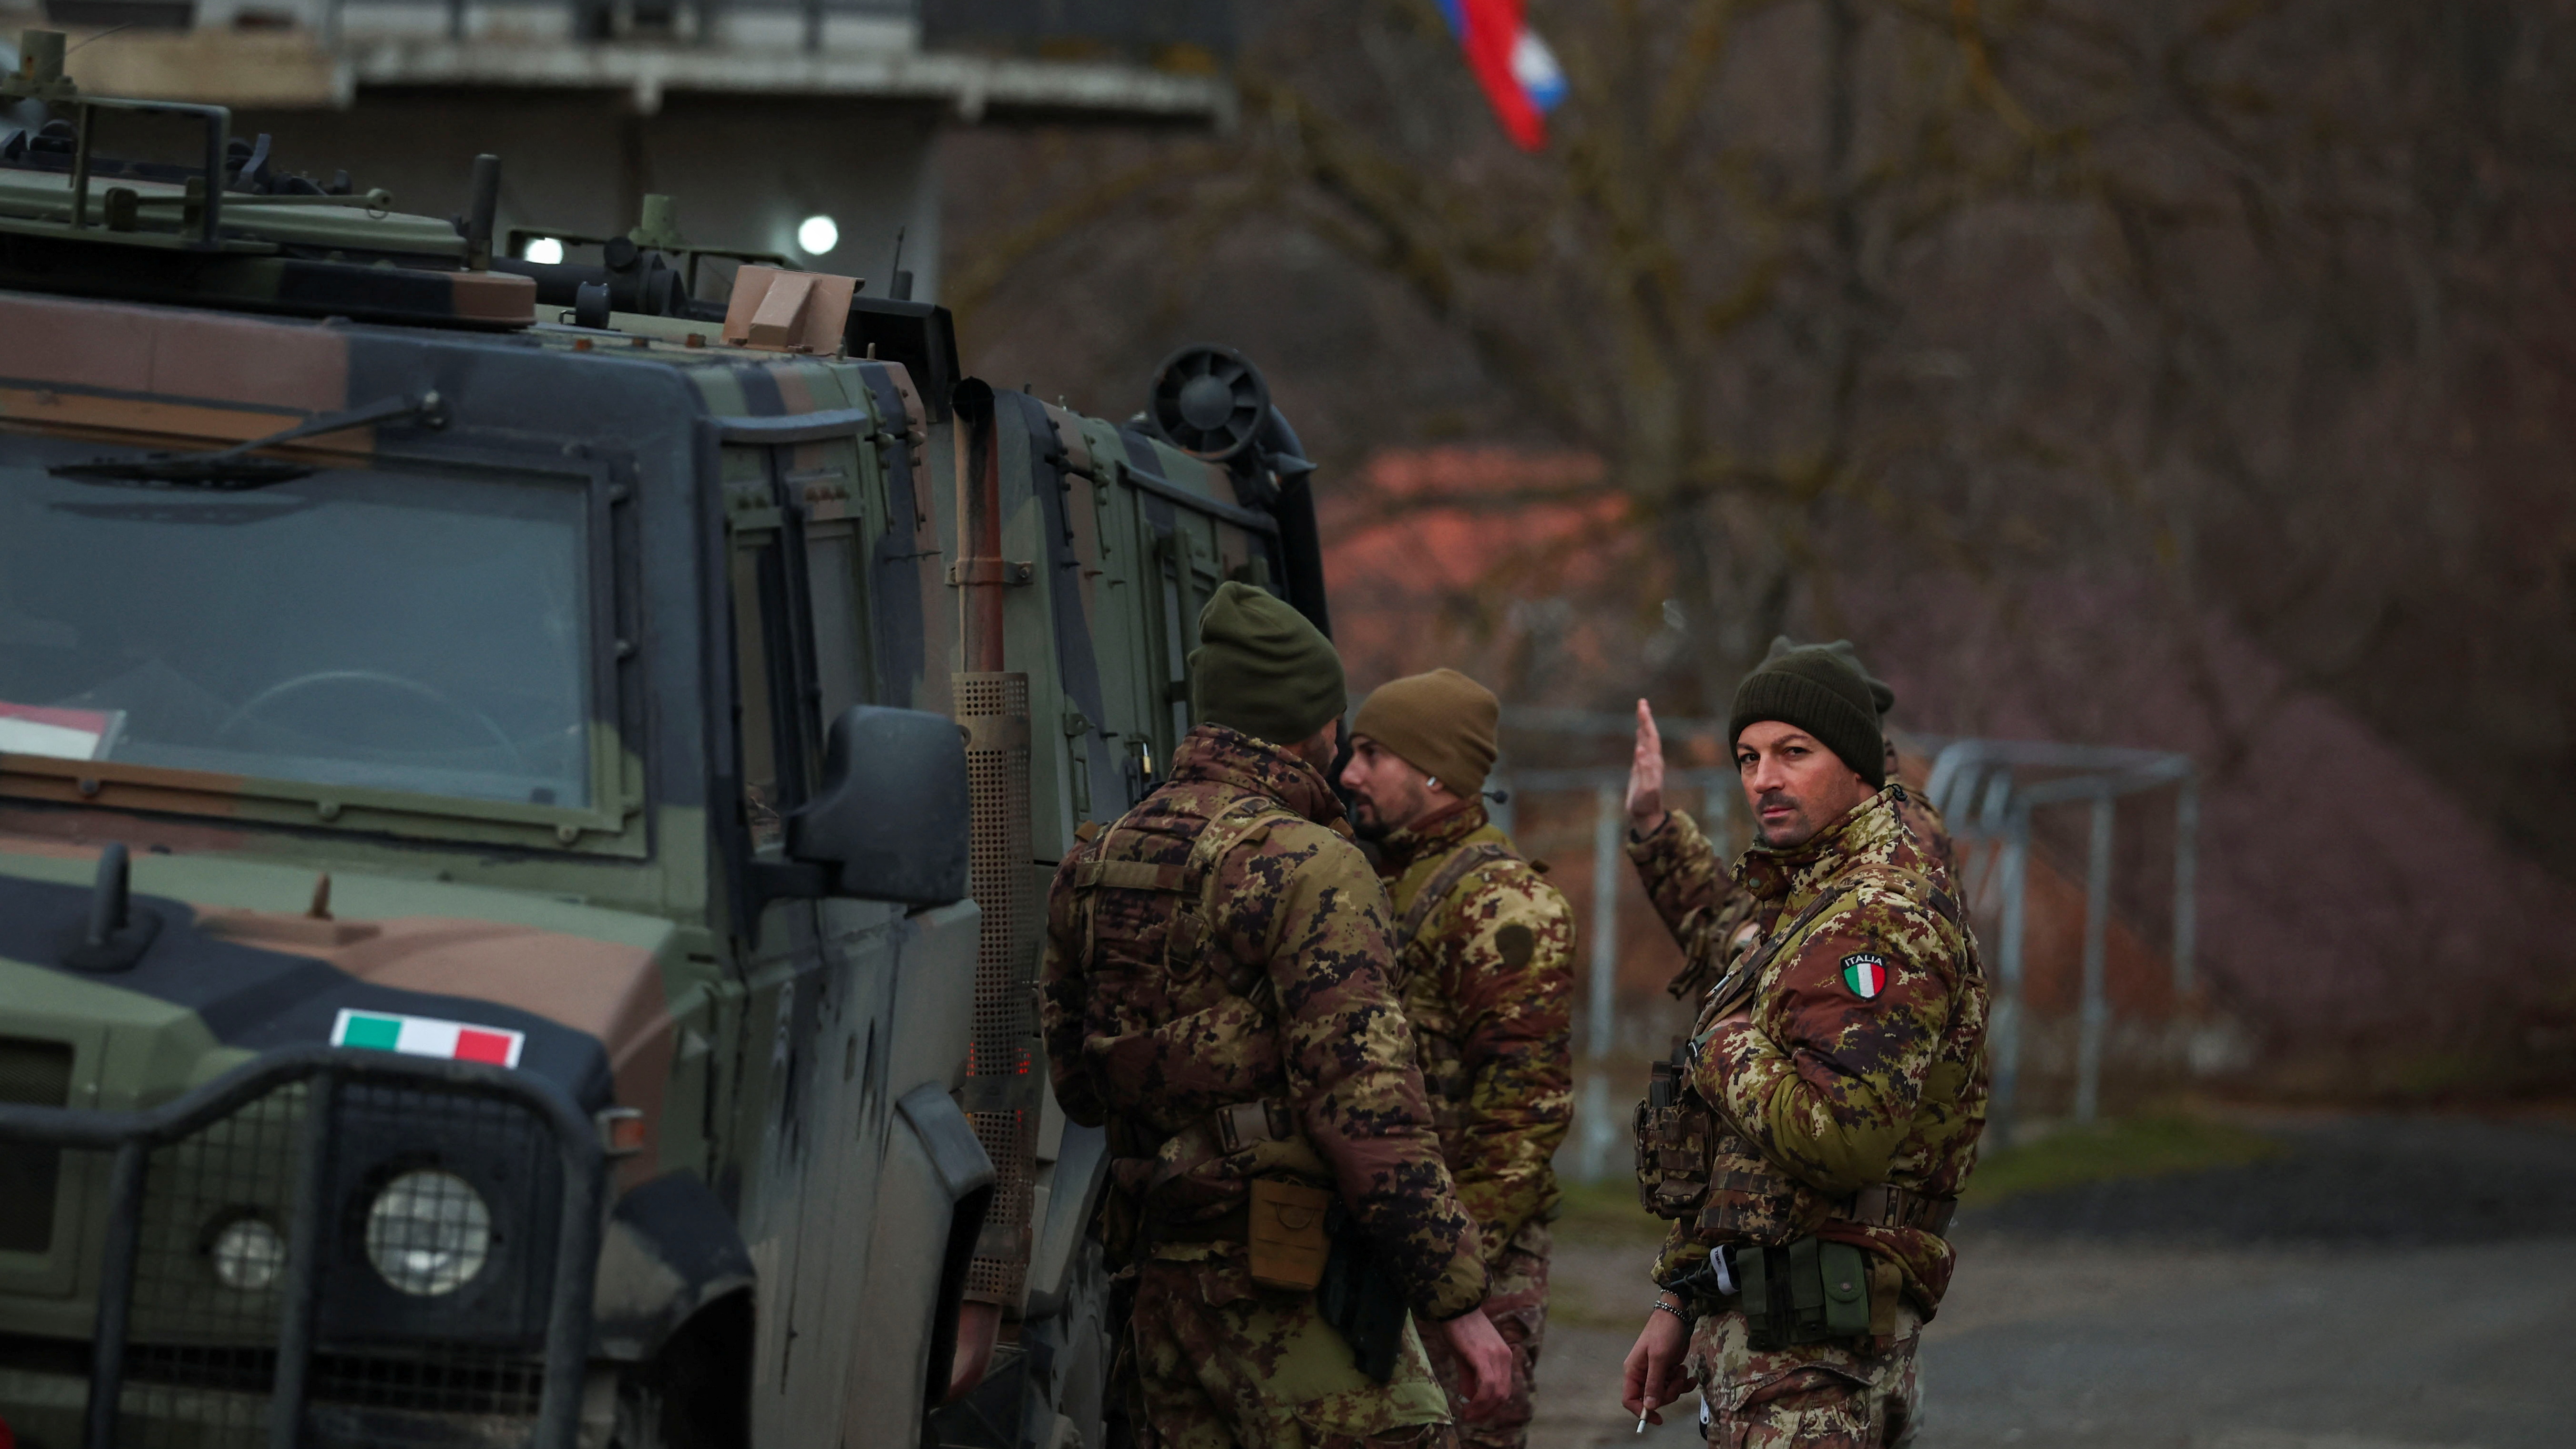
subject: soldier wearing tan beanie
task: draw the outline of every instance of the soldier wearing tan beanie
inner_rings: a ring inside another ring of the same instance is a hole
[[[1441,1144],[1461,1202],[1480,1223],[1490,1287],[1483,1309],[1514,1353],[1514,1390],[1502,1411],[1475,1421],[1463,1413],[1467,1380],[1443,1341],[1423,1340],[1459,1414],[1458,1437],[1470,1449],[1521,1449],[1527,1438],[1530,1381],[1543,1337],[1550,1244],[1546,1221],[1558,1197],[1549,1161],[1571,1122],[1569,1025],[1573,929],[1567,901],[1487,817],[1480,791],[1496,757],[1499,706],[1494,694],[1455,670],[1441,669],[1389,682],[1367,697],[1352,722],[1353,754],[1340,779],[1351,793],[1353,826],[1380,849],[1379,871],[1395,910],[1399,991]]]
[[[1500,703],[1491,692],[1456,670],[1443,668],[1389,682],[1368,695],[1351,725],[1354,738],[1367,737],[1418,769],[1449,801],[1464,800],[1480,791],[1496,757]]]

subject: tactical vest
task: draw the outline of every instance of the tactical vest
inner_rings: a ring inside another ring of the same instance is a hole
[[[1330,1185],[1332,1172],[1298,1128],[1286,1104],[1263,1099],[1260,1082],[1281,1080],[1277,999],[1262,962],[1227,961],[1214,939],[1221,912],[1213,887],[1221,861],[1280,821],[1303,818],[1267,796],[1247,795],[1227,805],[1199,829],[1183,864],[1158,864],[1128,856],[1147,834],[1119,821],[1093,842],[1072,876],[1082,945],[1085,1036],[1186,1041],[1192,1069],[1149,1098],[1116,1079],[1104,1084],[1112,1114],[1109,1129],[1113,1173],[1128,1207],[1148,1222],[1194,1222],[1239,1208],[1246,1181],[1276,1176]],[[1108,1227],[1112,1238],[1131,1236],[1137,1222]],[[1122,900],[1106,891],[1153,893]]]

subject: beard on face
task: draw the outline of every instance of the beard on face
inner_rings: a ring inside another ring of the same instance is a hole
[[[1351,797],[1350,816],[1355,833],[1361,838],[1374,842],[1383,841],[1398,828],[1389,822],[1388,814],[1371,795],[1354,790]]]
[[[1402,822],[1409,822],[1422,814],[1428,803],[1419,790],[1404,792],[1400,787],[1390,791],[1393,798],[1383,800],[1361,791],[1352,792],[1350,815],[1355,834],[1372,842],[1381,841],[1400,829]]]

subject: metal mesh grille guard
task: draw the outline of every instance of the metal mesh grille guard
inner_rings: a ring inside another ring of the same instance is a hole
[[[539,1449],[572,1449],[577,1440],[602,1218],[603,1156],[594,1125],[551,1084],[498,1066],[314,1046],[276,1050],[161,1107],[135,1112],[80,1111],[0,1099],[0,1151],[61,1153],[63,1176],[74,1177],[75,1158],[109,1155],[84,1432],[84,1449],[159,1443],[291,1447],[310,1439],[371,1440],[384,1412],[469,1416]],[[401,1298],[364,1266],[365,1199],[385,1170],[364,1152],[368,1141],[436,1142],[439,1154],[510,1191],[492,1205],[490,1280],[513,1268],[534,1281],[430,1299],[417,1336],[399,1332]],[[211,1264],[226,1226],[255,1216],[280,1230],[285,1251],[264,1284],[250,1291],[218,1281]]]

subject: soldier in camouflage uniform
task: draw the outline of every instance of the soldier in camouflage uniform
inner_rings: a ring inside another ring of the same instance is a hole
[[[1495,757],[1499,706],[1494,694],[1451,669],[1391,681],[1371,694],[1354,717],[1351,758],[1342,775],[1358,834],[1375,843],[1396,918],[1400,990],[1444,1154],[1462,1202],[1482,1226],[1482,1251],[1492,1285],[1483,1308],[1515,1352],[1509,1404],[1481,1422],[1462,1420],[1461,1441],[1494,1449],[1519,1449],[1527,1441],[1531,1384],[1543,1339],[1552,1216],[1559,1197],[1551,1159],[1571,1123],[1570,1038],[1573,926],[1566,899],[1488,818],[1480,790]],[[1425,1342],[1455,1409],[1468,1398],[1463,1368],[1437,1339]]]
[[[1653,1270],[1660,1291],[1626,1366],[1627,1407],[1643,1415],[1678,1396],[1685,1379],[1700,1386],[1708,1442],[1726,1449],[1869,1449],[1908,1441],[1917,1423],[1916,1340],[1946,1291],[1955,1257],[1943,1234],[1984,1123],[1986,987],[1946,866],[1908,826],[1886,777],[1884,750],[1866,677],[1833,648],[1777,649],[1740,687],[1730,717],[1741,781],[1757,822],[1757,844],[1734,865],[1733,886],[1752,902],[1753,941],[1703,1007],[1678,1085],[1714,1119],[1704,1204],[1677,1224]],[[1811,1239],[1860,1249],[1868,1314],[1867,1333],[1756,1344],[1737,1273],[1746,1253]],[[1698,831],[1662,809],[1659,772],[1641,759],[1629,788],[1641,840],[1633,851],[1660,910],[1676,921],[1718,899],[1718,859]]]
[[[1668,879],[1668,894],[1654,896],[1657,908],[1682,949],[1683,965],[1666,987],[1675,1000],[1691,1000],[1709,989],[1743,958],[1777,920],[1776,902],[1765,902],[1737,887],[1728,875],[1713,871]],[[1952,842],[1937,808],[1911,788],[1900,787],[1898,810],[1908,828],[1946,870],[1954,869]],[[1664,766],[1660,739],[1650,706],[1642,699],[1637,704],[1638,726],[1632,770],[1660,802]],[[1866,680],[1884,738],[1886,717],[1895,703],[1895,691],[1863,668],[1846,640],[1820,647],[1835,652]],[[1694,843],[1677,847],[1680,854],[1709,851],[1696,822],[1685,812],[1673,811],[1673,827]],[[1898,759],[1894,740],[1883,738],[1884,776],[1892,782],[1898,777]],[[1633,827],[1628,841],[1631,857],[1644,869],[1648,858],[1644,837]],[[1784,635],[1774,639],[1766,659],[1778,657],[1796,647]],[[1660,853],[1672,855],[1677,849],[1668,842]]]
[[[1227,582],[1204,611],[1191,669],[1197,725],[1176,751],[1166,783],[1060,864],[1049,899],[1042,1010],[1054,1089],[1071,1119],[1108,1128],[1114,1189],[1101,1221],[1134,1293],[1120,1380],[1146,1442],[1183,1449],[1351,1449],[1368,1444],[1436,1449],[1450,1440],[1447,1404],[1411,1325],[1388,1382],[1370,1380],[1308,1294],[1256,1285],[1247,1234],[1256,1179],[1335,1191],[1420,1320],[1432,1322],[1477,1375],[1476,1411],[1490,1412],[1509,1383],[1509,1351],[1479,1307],[1487,1292],[1477,1228],[1453,1192],[1391,980],[1393,962],[1384,891],[1354,844],[1326,778],[1345,697],[1341,666],[1328,641],[1290,607],[1250,586]]]

